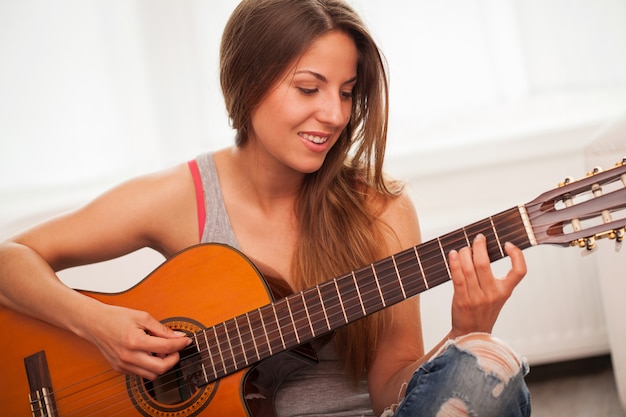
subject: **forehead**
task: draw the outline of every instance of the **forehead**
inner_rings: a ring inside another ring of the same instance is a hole
[[[354,40],[347,33],[340,31],[331,31],[315,39],[295,62],[288,72],[294,73],[304,69],[313,71],[322,75],[330,79],[336,77],[348,79],[353,78],[356,74],[358,59],[358,52]]]

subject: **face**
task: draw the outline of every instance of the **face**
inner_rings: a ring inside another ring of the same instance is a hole
[[[252,133],[248,145],[257,148],[257,154],[268,163],[300,173],[311,173],[319,169],[328,153],[349,121],[352,107],[352,91],[356,82],[358,53],[352,38],[342,32],[332,31],[316,39],[299,59],[286,72],[276,85],[271,88],[252,115]]]

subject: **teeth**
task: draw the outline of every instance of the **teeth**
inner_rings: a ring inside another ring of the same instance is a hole
[[[303,134],[300,135],[305,139],[314,143],[319,144],[325,143],[328,139],[328,137],[323,137],[315,136],[308,134],[303,133]]]

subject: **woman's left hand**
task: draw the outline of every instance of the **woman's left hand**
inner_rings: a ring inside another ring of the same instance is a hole
[[[512,266],[505,277],[500,278],[493,275],[491,264],[487,250],[487,245],[485,236],[481,234],[475,238],[471,248],[467,246],[459,251],[451,251],[449,255],[449,265],[454,288],[454,294],[452,304],[452,332],[450,336],[452,338],[473,332],[491,332],[501,310],[517,285],[526,274],[527,269],[522,251],[511,243],[505,243],[505,252],[510,257]]]

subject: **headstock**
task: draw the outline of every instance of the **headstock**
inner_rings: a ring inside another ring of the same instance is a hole
[[[596,241],[603,238],[614,239],[619,246],[624,239],[626,228],[626,157],[611,169],[604,171],[600,168],[595,168],[583,178],[578,180],[567,179],[556,188],[543,194],[524,206],[526,210],[537,244],[552,244],[564,246],[577,246],[591,250],[595,247]]]

